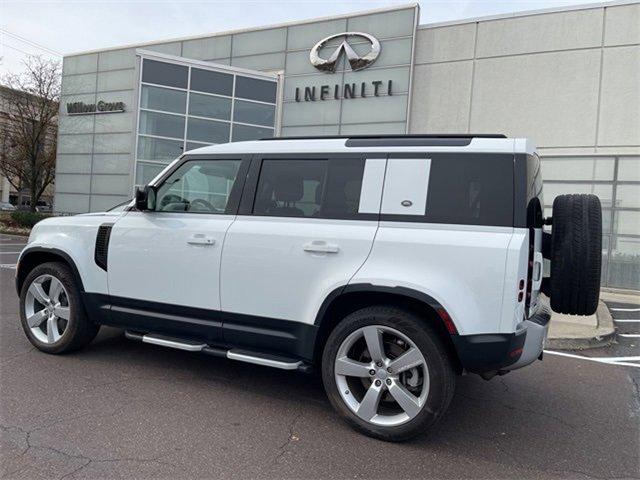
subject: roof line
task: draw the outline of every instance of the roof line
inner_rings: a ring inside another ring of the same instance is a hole
[[[640,3],[640,0],[614,0],[609,1],[557,7],[552,7],[543,9],[531,10],[525,10],[509,13],[491,15],[476,17],[472,17],[464,19],[429,23],[418,25],[418,29],[425,29],[466,24],[504,19],[541,15],[551,13],[555,13],[603,8],[635,4]]]
[[[155,45],[216,37],[257,31],[294,26],[333,20],[393,11],[420,7],[417,2],[404,4],[352,12],[344,14],[319,17],[303,20],[296,20],[263,26],[242,28],[193,36],[177,37],[147,42],[123,45],[65,54],[64,57],[68,57],[131,48],[141,48]]]

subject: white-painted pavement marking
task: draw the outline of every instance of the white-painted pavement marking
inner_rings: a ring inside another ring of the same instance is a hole
[[[640,338],[640,334],[618,334],[618,336],[629,338]]]
[[[611,311],[630,312],[639,312],[640,310],[640,308],[610,308]]]
[[[621,323],[636,323],[640,322],[640,319],[613,319],[614,322]]]
[[[19,251],[12,251],[8,252],[0,252],[0,254],[18,254],[22,252]]]
[[[0,264],[0,268],[9,269],[14,269],[16,268],[16,264]]]
[[[7,246],[24,246],[27,244],[25,243],[1,243],[0,241],[0,247]]]
[[[571,358],[596,362],[611,365],[629,366],[630,367],[640,368],[640,364],[632,363],[628,362],[640,362],[640,356],[626,357],[589,357],[573,354],[568,353],[549,350],[543,350],[547,354],[556,355]]]

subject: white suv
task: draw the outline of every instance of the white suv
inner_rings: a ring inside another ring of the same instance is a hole
[[[427,430],[443,415],[453,395],[457,374],[478,373],[487,379],[541,359],[550,316],[537,297],[542,288],[550,297],[552,309],[564,313],[591,314],[598,302],[601,254],[601,213],[598,198],[591,195],[565,195],[554,199],[553,234],[543,233],[543,209],[540,161],[529,141],[496,135],[402,136],[275,139],[210,146],[184,154],[147,185],[124,211],[53,218],[37,223],[19,260],[16,277],[24,331],[36,348],[49,353],[63,353],[89,344],[102,324],[124,328],[128,339],[288,370],[310,371],[313,366],[320,370],[330,402],[354,427],[373,437],[400,441]],[[543,257],[550,259],[550,277],[543,279]]]

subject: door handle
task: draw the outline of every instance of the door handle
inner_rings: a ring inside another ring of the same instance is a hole
[[[215,240],[212,238],[203,234],[194,234],[194,235],[190,237],[187,241],[188,244],[193,245],[197,245],[212,246],[215,244]]]
[[[338,253],[339,249],[338,245],[333,244],[329,244],[323,241],[313,241],[303,245],[303,250],[307,252],[326,253]]]
[[[532,290],[539,290],[543,279],[543,274],[544,260],[543,256],[541,252],[535,252],[533,260],[532,285]]]

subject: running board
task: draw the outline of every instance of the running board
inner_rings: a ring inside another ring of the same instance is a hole
[[[236,349],[226,349],[213,347],[201,342],[173,337],[157,334],[145,334],[129,331],[125,331],[125,337],[129,339],[151,344],[193,352],[199,352],[215,356],[243,362],[287,370],[297,370],[308,372],[311,367],[302,361],[287,357],[252,351]]]

